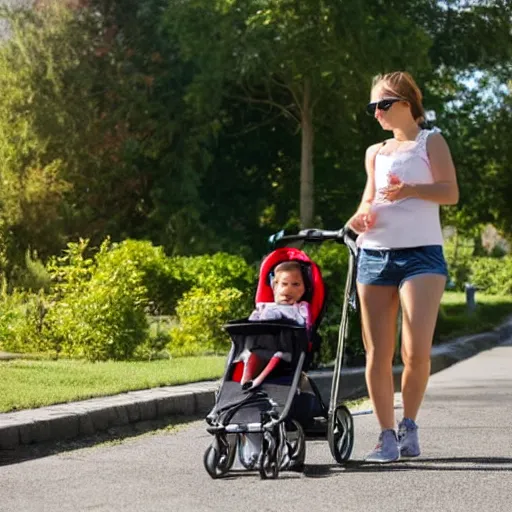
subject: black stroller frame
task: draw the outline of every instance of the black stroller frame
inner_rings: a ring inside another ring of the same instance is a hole
[[[346,406],[340,401],[341,375],[345,345],[348,336],[349,320],[349,307],[356,307],[355,274],[357,251],[354,233],[344,228],[338,231],[330,231],[315,229],[303,230],[293,235],[285,235],[283,231],[272,236],[269,241],[276,247],[288,244],[319,243],[330,240],[346,245],[349,250],[349,265],[343,298],[337,350],[329,406],[325,406],[313,381],[304,374],[303,370],[308,350],[309,339],[305,328],[287,320],[260,321],[236,320],[223,326],[232,338],[232,346],[227,360],[225,372],[216,395],[215,406],[206,418],[208,425],[207,430],[215,438],[204,454],[204,465],[211,478],[222,477],[232,468],[240,442],[240,435],[255,434],[261,439],[257,458],[249,460],[239,459],[245,469],[258,469],[262,479],[277,478],[280,470],[302,471],[304,467],[305,451],[305,435],[303,425],[290,413],[297,398],[301,377],[306,377],[320,406],[319,433],[326,435],[332,456],[340,465],[349,460],[354,445],[354,431],[352,415]],[[291,370],[287,376],[285,385],[268,381],[249,393],[243,393],[239,383],[230,381],[230,369],[243,348],[241,344],[243,339],[251,339],[257,347],[269,348],[276,349],[292,353]],[[219,397],[223,397],[223,403],[219,403]]]

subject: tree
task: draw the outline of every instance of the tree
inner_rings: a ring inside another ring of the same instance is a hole
[[[23,258],[27,247],[35,249],[43,257],[56,253],[71,239],[87,236],[95,246],[108,234],[116,241],[128,237],[149,237],[172,252],[194,251],[194,235],[198,232],[200,203],[196,190],[209,157],[205,143],[212,132],[208,122],[193,117],[183,99],[184,88],[190,79],[190,70],[178,59],[173,36],[161,29],[161,13],[166,0],[125,3],[92,1],[79,10],[72,10],[52,2],[36,10],[20,9],[2,12],[10,25],[10,38],[0,49],[1,82],[3,93],[0,102],[0,169],[5,185],[0,192],[0,227],[12,261]]]
[[[462,181],[461,207],[446,210],[445,217],[463,227],[488,219],[507,225],[508,147],[502,145],[500,128],[510,126],[506,100],[485,103],[465,89],[464,81],[478,73],[501,86],[510,72],[510,6],[498,0],[475,2],[424,0],[349,0],[345,1],[239,0],[83,0],[75,10],[58,9],[52,2],[36,11],[17,11],[11,15],[11,37],[0,49],[0,172],[4,183],[0,191],[0,233],[9,258],[22,260],[29,245],[43,257],[58,252],[68,241],[82,236],[96,245],[108,234],[116,241],[127,237],[146,238],[174,253],[186,254],[222,250],[239,251],[252,258],[263,252],[266,235],[279,228],[318,225],[339,227],[356,207],[366,178],[362,164],[365,148],[383,137],[378,125],[364,113],[372,74],[400,69],[412,71],[424,92],[427,109],[434,109],[453,150]],[[489,85],[477,84],[477,93]],[[499,43],[488,42],[488,33]]]
[[[311,227],[314,221],[314,179],[313,164],[315,129],[328,118],[330,112],[338,112],[341,124],[353,117],[367,95],[371,76],[387,67],[407,64],[413,70],[427,66],[428,37],[409,20],[400,15],[400,10],[382,8],[381,2],[371,2],[323,0],[319,2],[297,2],[293,0],[261,0],[250,2],[220,0],[205,3],[199,0],[190,0],[183,2],[174,2],[168,16],[180,38],[181,53],[199,68],[190,93],[195,97],[208,98],[209,104],[220,104],[222,97],[268,109],[269,115],[281,114],[301,133],[300,180],[300,222],[303,227]],[[394,19],[394,32],[387,32],[384,40],[380,36]],[[204,106],[204,98],[197,106]]]

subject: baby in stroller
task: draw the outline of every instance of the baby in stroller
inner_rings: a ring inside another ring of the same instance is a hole
[[[302,326],[310,327],[309,308],[308,302],[303,300],[306,290],[301,266],[298,261],[284,261],[276,266],[274,270],[271,284],[274,295],[274,302],[258,302],[255,309],[249,317],[249,321],[257,321],[287,319],[291,320]],[[263,349],[251,349],[247,346],[239,357],[244,363],[244,370],[241,380],[242,390],[247,391],[253,389],[260,385],[264,380],[277,366],[283,360],[289,363],[291,359],[291,353],[279,351],[273,353]]]

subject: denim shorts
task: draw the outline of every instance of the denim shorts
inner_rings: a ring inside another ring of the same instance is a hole
[[[368,285],[383,285],[401,287],[404,282],[412,277],[423,274],[435,274],[447,276],[448,272],[441,244],[409,248],[385,250],[361,249],[358,257],[357,268],[357,283]]]

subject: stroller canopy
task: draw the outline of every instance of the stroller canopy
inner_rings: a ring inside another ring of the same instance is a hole
[[[307,301],[309,304],[312,326],[316,329],[321,319],[321,314],[324,308],[325,296],[325,288],[320,269],[303,251],[295,248],[283,247],[276,250],[266,256],[261,265],[260,269],[258,285],[255,300],[256,303],[274,301],[274,293],[271,285],[274,268],[280,263],[287,261],[296,261],[300,263],[306,290],[303,300]]]

